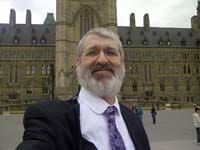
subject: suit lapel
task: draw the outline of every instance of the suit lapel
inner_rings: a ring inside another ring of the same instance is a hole
[[[139,142],[140,142],[138,138],[139,137],[141,136],[138,136],[139,133],[137,129],[138,123],[137,125],[138,120],[135,120],[132,114],[130,114],[130,110],[129,112],[126,107],[121,104],[120,103],[120,107],[122,115],[128,130],[130,136],[134,145],[136,150],[141,148]]]

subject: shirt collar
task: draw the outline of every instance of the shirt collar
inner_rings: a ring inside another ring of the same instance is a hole
[[[110,106],[115,106],[117,108],[117,112],[119,112],[116,114],[120,114],[120,109],[118,99],[119,98],[115,97],[115,101],[113,105],[108,104],[105,100],[97,96],[90,91],[86,89],[83,87],[81,87],[81,89],[79,93],[78,99],[78,103],[79,101],[80,105],[83,104],[85,104],[94,112],[98,114],[103,114],[107,107]]]

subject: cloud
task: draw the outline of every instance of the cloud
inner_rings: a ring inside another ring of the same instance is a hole
[[[16,22],[19,23],[25,23],[26,11],[28,9],[32,10],[31,11],[32,17],[32,23],[36,24],[40,24],[43,23],[48,12],[50,12],[54,13],[56,8],[55,3],[56,5],[56,0],[10,0],[11,6],[11,8],[15,9],[16,13]]]
[[[129,26],[129,19],[131,13],[135,13],[136,26],[143,26],[143,17],[145,13],[149,13],[150,22],[150,26],[159,27],[190,27],[190,18],[196,14],[197,0],[163,0],[165,1],[159,0],[117,0],[117,13],[118,25],[123,26]],[[11,8],[16,9],[16,19],[17,23],[25,23],[26,9],[30,9],[32,13],[32,23],[43,23],[46,16],[47,12],[52,12],[56,13],[56,0],[0,0],[0,10],[1,18],[0,23],[2,23],[2,20],[9,20],[9,12]]]
[[[34,1],[30,0],[11,0],[11,6],[17,10],[18,10],[22,11],[28,9],[26,8],[30,8],[33,7],[34,3]]]
[[[135,13],[136,26],[143,26],[143,17],[145,13],[149,13],[150,22],[150,26],[155,27],[190,27],[190,18],[194,15],[196,14],[194,10],[196,9],[197,5],[197,0],[192,0],[188,1],[182,0],[167,0],[163,1],[159,0],[118,0],[118,6],[117,4],[118,10],[118,25],[123,26],[128,26],[129,24],[129,17],[132,12]]]

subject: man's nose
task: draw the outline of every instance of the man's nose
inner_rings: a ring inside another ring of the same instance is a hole
[[[100,51],[99,56],[98,54],[97,62],[99,63],[103,63],[107,62],[107,58],[104,52],[105,51]]]

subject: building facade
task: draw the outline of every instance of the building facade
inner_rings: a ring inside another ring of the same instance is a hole
[[[175,102],[180,103],[200,103],[200,3],[198,0],[197,10],[197,14],[191,18],[191,28],[173,28],[151,27],[148,13],[144,15],[144,27],[136,27],[134,12],[130,16],[130,26],[117,26],[116,4],[116,0],[103,0],[105,1],[89,0],[85,1],[81,0],[57,0],[57,17],[56,24],[52,13],[48,13],[46,18],[43,24],[31,24],[31,12],[27,9],[26,24],[16,24],[15,10],[11,10],[10,17],[10,22],[7,24],[0,24],[0,104],[21,104],[34,102],[43,99],[66,99],[72,96],[77,91],[78,87],[75,74],[75,68],[76,46],[83,34],[93,27],[106,27],[119,34],[125,53],[125,58],[126,74],[124,82],[119,95],[122,101],[126,102],[137,101]]]
[[[18,105],[30,103],[35,102],[42,99],[49,99],[54,97],[54,78],[53,71],[55,63],[55,21],[52,13],[48,14],[43,24],[31,24],[31,11],[27,9],[26,18],[26,24],[16,24],[16,17],[15,10],[12,9],[10,12],[10,20],[9,24],[0,24],[0,105],[6,106],[9,105]],[[5,109],[9,109],[9,107],[4,107]]]

